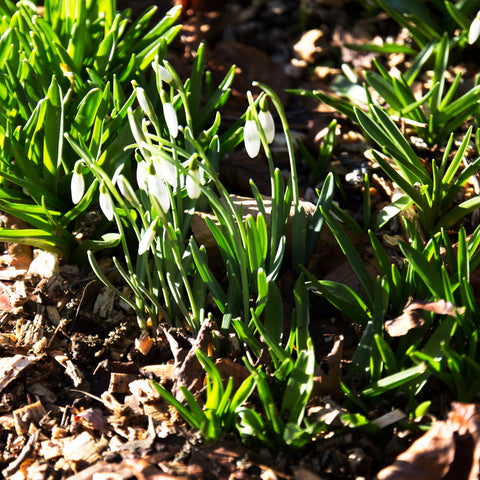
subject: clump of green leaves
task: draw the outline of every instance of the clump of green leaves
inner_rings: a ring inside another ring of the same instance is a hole
[[[146,83],[143,72],[156,55],[164,56],[166,44],[175,37],[179,27],[173,25],[181,12],[178,8],[170,11],[154,28],[147,28],[155,9],[147,12],[129,27],[129,19],[116,11],[115,2],[70,1],[60,3],[48,0],[40,11],[31,2],[3,3],[0,27],[0,209],[17,216],[33,226],[27,230],[0,229],[0,238],[4,241],[15,241],[51,250],[68,257],[77,251],[78,242],[73,233],[79,228],[82,214],[96,204],[95,183],[77,206],[72,206],[70,198],[70,178],[77,156],[63,137],[67,133],[73,138],[82,138],[107,171],[112,172],[131,155],[123,149],[132,141],[126,114],[135,97],[125,94],[133,76]],[[83,249],[96,247],[92,242],[87,242]],[[106,237],[97,246],[109,244]]]
[[[365,72],[366,83],[381,96],[387,105],[388,111],[409,123],[421,138],[429,145],[439,144],[446,140],[449,136],[468,121],[478,110],[480,98],[480,86],[476,84],[467,92],[460,96],[455,95],[462,79],[462,75],[459,71],[447,90],[446,75],[449,64],[450,47],[447,36],[443,35],[440,41],[428,43],[412,62],[412,66],[403,74],[392,76],[379,62],[375,61],[378,72]],[[434,64],[431,85],[425,95],[419,99],[415,98],[411,86],[434,53]]]
[[[382,147],[382,152],[373,150],[372,155],[391,180],[397,184],[405,193],[405,197],[396,200],[397,206],[406,207],[413,202],[417,210],[419,223],[426,235],[430,235],[439,231],[442,227],[449,228],[461,219],[478,208],[480,201],[476,196],[455,206],[456,197],[470,177],[476,173],[480,167],[480,158],[475,159],[467,167],[460,171],[471,136],[472,128],[469,129],[454,157],[450,159],[450,154],[454,138],[452,133],[438,166],[434,158],[431,163],[431,174],[412,147],[386,112],[378,107],[370,105],[370,115],[359,109],[355,109],[358,121],[369,138]],[[395,212],[395,208],[389,205],[386,210],[381,212],[377,220],[377,225],[381,226],[390,216],[390,212]]]
[[[461,47],[465,47],[467,43],[470,24],[478,6],[476,1],[437,1],[428,3],[405,0],[394,1],[390,0],[373,0],[373,2],[401,27],[406,29],[421,49],[429,42],[438,40],[446,33],[451,38],[451,42]]]

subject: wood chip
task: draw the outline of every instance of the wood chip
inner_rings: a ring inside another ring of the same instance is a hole
[[[173,380],[175,377],[175,364],[160,364],[158,365],[148,365],[140,368],[140,372],[145,375],[150,373],[154,375],[160,380],[158,381],[162,383],[168,380]]]
[[[153,346],[154,342],[150,337],[148,333],[149,332],[142,332],[142,333],[139,338],[135,340],[135,346],[136,350],[143,354],[141,355],[147,356]]]
[[[125,373],[120,373],[112,372],[110,378],[110,383],[108,389],[109,393],[127,393],[129,390],[129,383],[134,381],[137,377],[136,375]]]
[[[72,438],[67,438],[63,440],[63,455],[67,461],[77,462],[82,461],[92,464],[96,461],[101,460],[100,452],[104,449],[106,445],[100,442],[97,442],[93,435],[86,431]]]
[[[109,463],[105,461],[101,461],[93,465],[70,477],[69,480],[127,480],[132,478],[131,470],[126,468],[123,464]]]
[[[50,352],[53,358],[65,369],[65,373],[72,379],[74,386],[78,387],[83,381],[83,376],[81,372],[78,368],[64,353],[60,352]]]
[[[33,424],[38,427],[41,420],[47,413],[45,409],[40,400],[34,403],[30,404],[13,411],[13,415],[15,424],[15,429],[18,435],[21,435],[28,432],[31,424]]]
[[[95,302],[93,309],[93,314],[105,319],[110,317],[114,306],[114,302],[116,295],[113,291],[105,287],[104,287],[98,296]]]
[[[408,416],[404,412],[398,409],[396,409],[372,421],[376,425],[380,428],[384,428],[390,425],[402,420]]]
[[[26,356],[18,354],[12,357],[0,358],[0,392],[13,380],[17,377],[22,370],[38,360],[38,358],[34,356]]]
[[[59,262],[58,255],[53,253],[40,250],[35,250],[35,257],[31,263],[27,272],[27,277],[33,277],[37,276],[43,278],[49,278],[58,273],[58,266]]]
[[[47,305],[46,308],[47,314],[50,321],[54,326],[58,326],[60,324],[61,318],[59,313],[56,307],[52,305]]]
[[[151,380],[142,379],[140,380],[135,380],[130,383],[129,388],[133,395],[137,398],[139,402],[144,403],[155,402],[159,400],[161,396],[158,392],[152,385]]]

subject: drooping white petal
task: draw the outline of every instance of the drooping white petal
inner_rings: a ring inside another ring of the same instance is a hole
[[[71,182],[71,190],[72,202],[77,205],[83,197],[85,188],[84,176],[75,169],[72,175]]]
[[[259,152],[261,142],[260,137],[255,120],[246,120],[244,128],[244,142],[245,148],[251,159],[257,156]]]
[[[192,199],[195,199],[199,197],[201,192],[200,185],[200,171],[197,167],[197,169],[190,169],[188,174],[186,178],[186,188],[188,196]]]
[[[479,16],[480,12],[478,12],[476,16],[472,22],[470,26],[469,33],[468,42],[470,45],[476,42],[480,35],[480,20]]]
[[[158,74],[159,78],[163,81],[167,83],[169,83],[173,80],[171,75],[166,68],[161,65],[158,64],[158,62],[152,62],[152,67],[156,74]]]
[[[146,191],[147,187],[146,186],[146,179],[145,179],[147,163],[143,160],[137,164],[136,176],[137,180],[138,187],[143,190]]]
[[[275,135],[275,125],[273,117],[270,111],[266,111],[260,110],[259,115],[259,120],[264,132],[266,139],[269,144],[273,142]]]
[[[100,187],[99,200],[99,204],[102,211],[106,218],[110,221],[113,219],[114,213],[114,205],[112,199],[110,195],[103,184]]]
[[[178,134],[178,120],[176,112],[172,104],[168,102],[163,103],[163,111],[168,130],[170,135],[174,138],[176,138]]]
[[[173,187],[177,187],[177,180],[178,174],[176,166],[173,162],[159,156],[153,157],[156,172],[161,172],[161,174],[166,181]]]
[[[148,191],[151,196],[155,197],[163,211],[166,212],[170,209],[170,197],[169,193],[168,188],[162,176],[156,173],[153,174],[147,171],[146,178],[146,182],[148,187]]]
[[[156,233],[156,228],[157,220],[155,219],[141,237],[139,244],[138,250],[138,254],[141,255],[147,251],[150,247],[155,239]]]

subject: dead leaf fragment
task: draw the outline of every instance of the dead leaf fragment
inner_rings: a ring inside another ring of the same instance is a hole
[[[341,334],[336,340],[330,352],[327,357],[328,373],[326,373],[319,365],[314,372],[314,378],[313,395],[315,396],[328,395],[336,395],[340,390],[340,382],[342,378],[341,362],[343,354],[343,342],[344,338]]]
[[[452,403],[452,409],[445,422],[438,422],[424,435],[412,444],[409,449],[399,455],[393,464],[380,471],[377,476],[378,480],[468,480],[478,479],[480,454],[480,416],[478,412],[478,407],[474,404]]]
[[[441,315],[455,316],[456,313],[461,314],[465,311],[465,307],[457,307],[453,304],[444,300],[440,300],[433,302],[429,302],[415,301],[408,304],[404,309],[403,314],[391,320],[385,321],[385,328],[388,334],[392,337],[402,336],[412,329],[422,326],[424,323],[422,311],[425,310]]]
[[[200,388],[203,384],[204,374],[204,370],[197,357],[196,352],[199,349],[206,353],[209,345],[212,340],[211,332],[214,326],[213,321],[209,319],[202,324],[196,338],[187,354],[184,348],[181,348],[179,342],[175,339],[173,335],[166,330],[164,332],[175,359],[175,381],[172,392],[179,401],[184,401],[183,394],[180,389],[180,386],[184,386],[189,390],[194,391]]]
[[[328,48],[329,43],[326,39],[323,31],[319,29],[313,29],[304,33],[298,42],[294,46],[293,48],[298,58],[309,63],[313,63],[318,62],[319,59],[326,56],[327,52],[326,46]]]

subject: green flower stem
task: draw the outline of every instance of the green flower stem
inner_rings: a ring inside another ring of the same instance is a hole
[[[94,175],[101,181],[103,180],[105,185],[123,210],[139,241],[141,238],[141,234],[135,221],[131,215],[130,211],[123,198],[119,193],[109,177],[96,163],[90,159],[88,165]],[[114,210],[115,220],[119,231],[128,271],[132,274],[132,280],[139,286],[137,278],[133,273],[135,272],[131,259],[122,223],[115,209]],[[156,255],[153,255],[156,270],[159,276],[162,287],[162,291],[166,307],[166,311],[171,312],[171,304],[170,297],[166,288],[167,283],[164,274],[163,269]],[[152,286],[152,281],[150,269],[147,267],[142,269],[147,277],[147,284]],[[149,228],[145,212],[139,211],[145,229]],[[142,302],[137,297],[137,305]],[[157,318],[151,320],[157,323]],[[138,305],[140,309],[143,305]]]
[[[263,83],[253,82],[253,86],[256,86],[262,89],[271,99],[279,115],[285,135],[290,163],[292,182],[293,203],[296,208],[299,202],[299,197],[296,166],[294,150],[290,132],[290,128],[286,116],[283,106],[277,94],[269,87]]]
[[[188,99],[188,95],[177,73],[167,61],[164,62],[165,67],[172,77],[172,84],[177,90],[181,98],[183,107],[185,112],[186,122],[189,127],[193,129],[193,125],[192,116],[190,111]]]
[[[173,224],[169,223],[164,212],[161,212],[160,217],[165,229],[166,234],[171,245],[170,249],[173,253],[176,263],[183,281],[192,310],[193,318],[186,318],[193,332],[197,332],[200,326],[199,321],[200,313],[195,301],[195,298],[192,291],[188,277],[183,267],[182,260],[179,254],[178,245],[172,234],[171,228],[174,229]]]
[[[247,243],[246,234],[240,214],[234,205],[228,192],[220,181],[216,172],[212,166],[207,155],[201,145],[190,135],[185,136],[192,145],[193,145],[197,152],[204,162],[203,166],[214,183],[221,197],[223,198],[230,213],[226,211],[225,207],[213,192],[212,190],[201,185],[202,191],[219,212],[223,212],[223,218],[228,227],[230,234],[234,241],[236,251],[240,269],[243,298],[244,322],[249,318],[249,286],[247,266],[244,254],[241,252],[245,252]],[[190,133],[188,129],[185,133]]]

